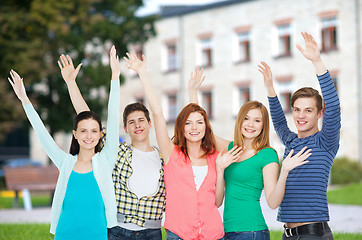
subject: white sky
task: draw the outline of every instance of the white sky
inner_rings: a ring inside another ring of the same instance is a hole
[[[160,11],[159,10],[159,6],[162,5],[182,5],[191,4],[195,5],[198,4],[202,4],[214,2],[220,2],[224,0],[166,0],[143,0],[145,6],[138,11],[137,15],[146,15]]]

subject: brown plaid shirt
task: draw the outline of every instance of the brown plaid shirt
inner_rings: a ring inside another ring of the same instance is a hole
[[[114,184],[118,213],[125,216],[124,221],[126,223],[133,223],[143,227],[146,220],[161,220],[165,209],[165,193],[164,173],[163,169],[164,163],[160,154],[160,159],[162,166],[160,170],[159,186],[157,193],[151,196],[144,196],[139,199],[128,187],[128,179],[132,174],[133,170],[130,164],[132,159],[133,146],[129,146],[124,143],[119,143],[118,159],[113,170],[112,177]],[[106,141],[106,133],[103,128],[102,144]]]

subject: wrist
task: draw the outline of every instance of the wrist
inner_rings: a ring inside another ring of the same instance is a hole
[[[112,74],[111,80],[119,80],[120,74]]]

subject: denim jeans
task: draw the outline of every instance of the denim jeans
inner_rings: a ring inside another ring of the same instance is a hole
[[[333,235],[330,229],[326,229],[323,236],[321,236],[310,234],[295,235],[295,236],[287,237],[285,236],[287,235],[283,234],[282,239],[285,240],[333,240]]]
[[[270,240],[270,234],[268,229],[264,230],[256,231],[251,231],[233,232],[229,232],[225,233],[225,240]]]
[[[162,240],[162,234],[161,229],[149,229],[137,231],[133,231],[117,226],[112,228],[108,228],[108,239],[111,240]]]
[[[183,240],[183,239],[179,237],[179,236],[168,230],[166,230],[167,236],[167,240]],[[224,238],[220,238],[219,240],[224,240]]]

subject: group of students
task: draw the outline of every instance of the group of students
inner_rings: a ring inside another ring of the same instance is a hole
[[[9,81],[21,102],[43,148],[60,171],[52,206],[50,232],[55,234],[55,240],[70,239],[151,240],[162,239],[161,228],[162,218],[165,211],[165,227],[168,239],[202,240],[233,239],[270,239],[270,235],[261,210],[260,199],[263,188],[268,205],[274,209],[279,207],[278,221],[284,222],[283,239],[334,239],[328,224],[329,216],[326,194],[330,169],[339,146],[340,130],[340,107],[337,93],[329,73],[321,59],[318,45],[310,34],[302,33],[306,48],[296,45],[304,57],[313,63],[325,102],[317,90],[305,86],[292,95],[293,118],[298,132],[294,133],[288,128],[284,113],[274,89],[270,67],[263,61],[259,66],[267,92],[271,116],[275,131],[285,146],[284,159],[280,168],[277,154],[269,142],[269,115],[265,106],[257,101],[249,101],[241,107],[236,120],[233,142],[214,135],[206,111],[197,104],[197,91],[205,78],[198,68],[191,75],[189,85],[190,103],[181,110],[176,119],[173,138],[169,138],[166,122],[146,68],[146,58],[139,59],[133,52],[124,57],[127,67],[137,72],[141,80],[146,98],[152,113],[158,148],[151,146],[149,140],[151,122],[148,109],[141,103],[133,103],[126,106],[123,113],[124,130],[131,137],[131,144],[119,143],[120,64],[114,45],[110,52],[110,62],[112,73],[108,109],[107,129],[103,129],[98,115],[91,111],[82,97],[75,80],[81,66],[74,67],[70,57],[62,55],[58,64],[69,91],[70,97],[77,114],[74,120],[73,137],[69,154],[61,150],[55,143],[28,99],[22,79],[11,69]],[[223,221],[218,210],[225,198]],[[323,125],[320,131],[317,122],[323,115]]]

